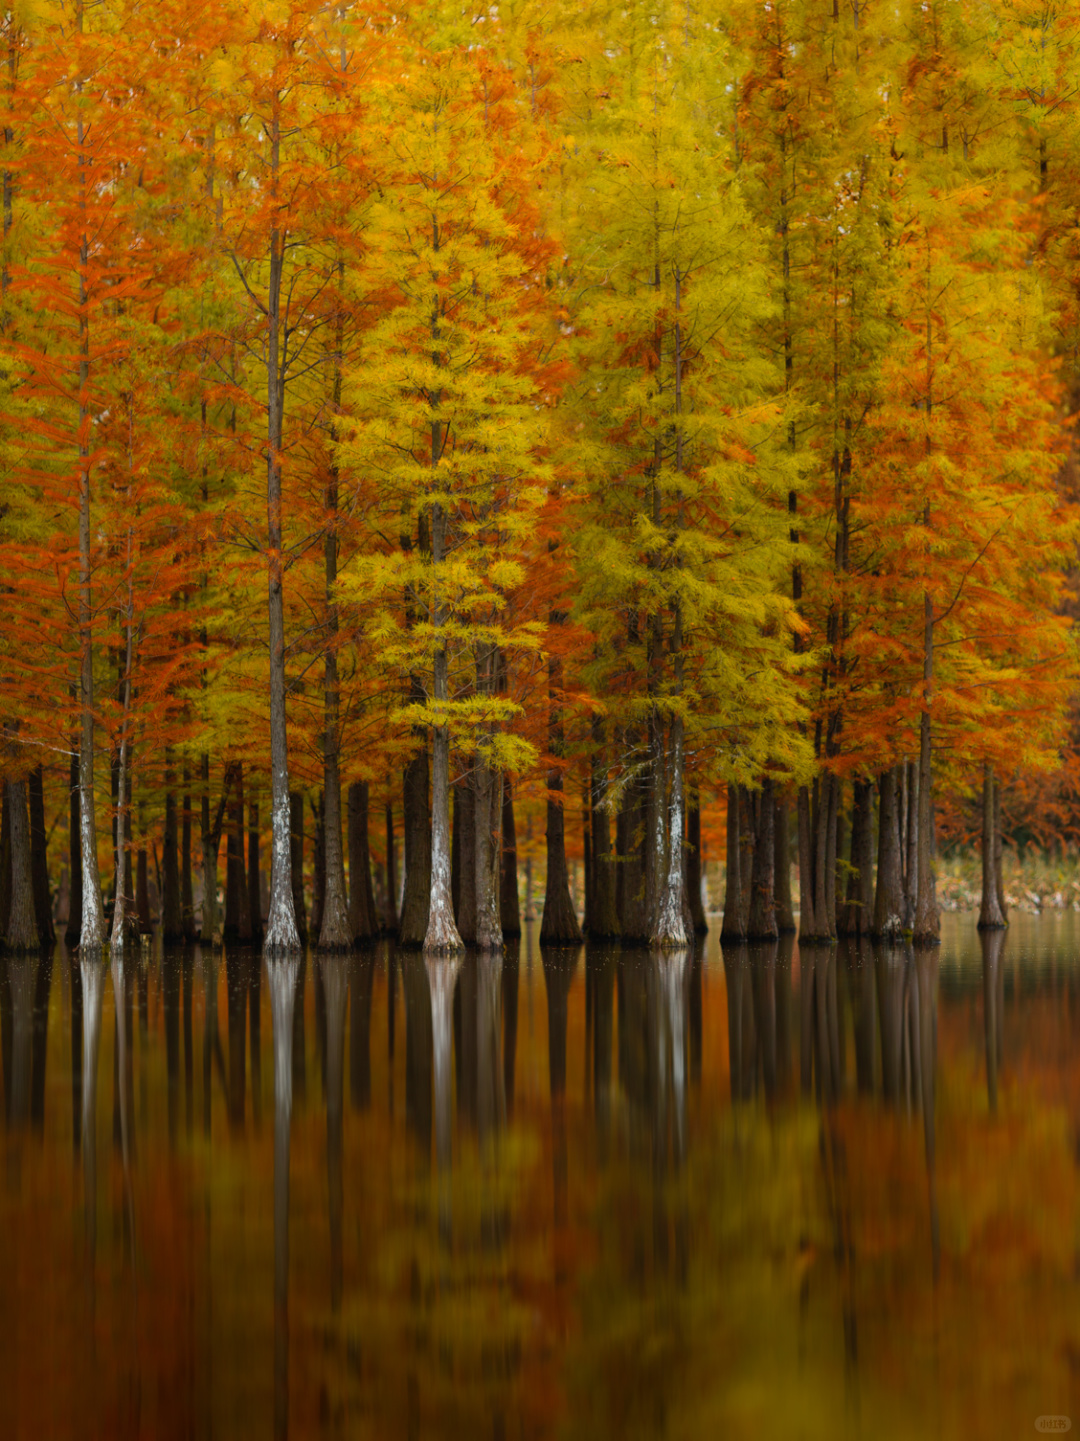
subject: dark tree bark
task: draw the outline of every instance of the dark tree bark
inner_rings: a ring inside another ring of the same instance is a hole
[[[385,912],[382,919],[382,928],[387,934],[396,935],[398,927],[397,906],[397,870],[393,804],[388,798],[385,805],[386,850],[386,889]]]
[[[747,936],[750,941],[774,940],[779,934],[775,913],[774,884],[774,802],[772,781],[767,778],[763,782],[757,808],[757,826],[753,862],[750,905],[747,924]]]
[[[824,874],[826,880],[825,903],[829,940],[836,937],[837,901],[837,864],[839,837],[839,819],[841,803],[841,782],[839,777],[829,774],[827,785],[828,800]]]
[[[584,880],[583,884],[584,896],[582,926],[583,934],[588,935],[591,931],[591,911],[594,904],[594,887],[595,883],[592,838],[591,793],[587,781],[583,787],[583,864]]]
[[[162,938],[165,945],[179,944],[184,940],[181,909],[177,806],[170,757],[166,757],[166,775],[165,814],[162,859]]]
[[[12,888],[11,877],[12,868],[10,827],[11,811],[7,801],[7,790],[6,783],[0,783],[0,937],[6,937],[11,911]],[[3,988],[0,984],[0,995]]]
[[[905,929],[912,929],[914,922],[918,885],[918,768],[915,763],[908,761],[903,769],[905,778],[906,810],[903,827],[906,850],[903,857],[905,908]]]
[[[243,827],[243,779],[241,762],[233,762],[231,766],[232,787],[228,809],[229,825],[226,840],[226,881],[223,938],[227,945],[250,940],[250,923],[245,936],[242,916],[247,887],[243,857],[244,842]]]
[[[790,830],[789,803],[785,794],[776,797],[774,823],[774,882],[777,925],[781,935],[794,933],[796,929],[793,906],[791,881]]]
[[[707,933],[708,925],[702,899],[702,854],[700,802],[695,792],[688,810],[688,846],[686,856],[686,888],[691,920],[694,933],[698,935]]]
[[[263,933],[262,901],[260,879],[260,836],[258,803],[249,785],[248,812],[248,838],[247,867],[248,909],[250,921],[251,940],[255,944],[261,944]]]
[[[748,922],[750,909],[756,829],[756,807],[754,794],[746,787],[740,786],[738,790],[738,810],[740,830],[740,866],[739,873],[741,888],[740,913],[745,927]]]
[[[918,813],[917,896],[912,940],[915,946],[936,946],[940,940],[940,920],[936,897],[936,884],[933,865],[933,788],[931,714],[934,650],[934,614],[930,593],[924,593],[924,683],[923,702],[920,720],[920,747]]]
[[[503,833],[500,896],[500,909],[503,937],[515,937],[521,935],[521,925],[517,878],[516,832],[511,779],[509,775],[503,775],[502,826]]]
[[[35,915],[40,945],[51,946],[55,939],[48,871],[47,850],[47,833],[45,823],[43,773],[40,765],[32,770],[28,778],[29,822],[30,828],[31,868]]]
[[[4,943],[9,951],[18,952],[35,950],[38,945],[38,932],[35,918],[31,868],[30,833],[25,781],[8,779],[4,786],[4,808],[8,823],[11,886],[9,911]]]
[[[405,881],[398,943],[405,948],[423,947],[427,927],[430,896],[431,844],[428,799],[429,786],[427,749],[424,745],[411,760],[404,773],[403,798],[404,853]]]
[[[1003,882],[1003,836],[1001,812],[1001,786],[995,777],[994,786],[994,867],[999,909],[1007,926],[1008,923],[1008,913]]]
[[[897,819],[897,777],[895,768],[889,768],[879,777],[879,828],[878,865],[872,934],[875,939],[895,941],[902,937],[904,901],[901,876]]]
[[[743,909],[743,888],[741,872],[743,855],[739,788],[730,782],[727,789],[726,863],[724,911],[721,932],[721,940],[731,942],[746,939],[746,918]]]
[[[812,846],[811,809],[810,791],[808,787],[800,786],[797,795],[797,825],[800,909],[799,937],[811,940],[817,936],[815,909],[814,855]]]
[[[873,819],[872,782],[856,778],[853,788],[853,806],[850,848],[850,862],[845,905],[838,923],[839,934],[861,937],[871,934],[874,905],[872,880],[873,872],[873,847],[872,827]]]
[[[454,821],[459,877],[455,907],[455,918],[460,939],[467,945],[475,945],[477,916],[476,901],[476,847],[475,792],[472,775],[455,785]]]
[[[601,760],[605,736],[603,722],[595,716],[592,728],[594,747],[591,772],[592,850],[593,892],[589,918],[589,934],[600,939],[616,938],[620,933],[621,921],[617,891],[617,869],[612,844],[610,812],[606,803],[606,773]]]
[[[989,762],[984,762],[982,810],[982,890],[978,929],[983,930],[1004,929],[1007,923],[999,902],[996,866],[996,816],[995,795],[996,787],[993,769]]]
[[[70,765],[69,820],[69,843],[70,895],[68,919],[65,931],[65,942],[70,946],[77,944],[81,933],[82,883],[80,829],[80,796],[78,748],[76,743],[72,753]],[[6,932],[6,915],[3,926],[1,933]]]
[[[309,935],[317,940],[321,933],[322,919],[325,907],[326,881],[326,868],[324,793],[320,790],[317,801],[312,801],[313,822],[314,826],[312,903],[309,919]]]
[[[289,870],[292,899],[291,910],[300,943],[305,944],[308,936],[307,915],[304,894],[303,870],[304,832],[304,800],[300,793],[293,791],[290,795],[290,847]]]
[[[554,655],[549,661],[549,750],[556,763],[549,769],[547,779],[547,872],[544,908],[539,937],[541,945],[575,944],[581,942],[581,929],[571,900],[565,848],[564,816],[562,804],[563,786],[562,772],[557,762],[563,753],[564,743],[561,704],[561,664]],[[553,613],[552,620],[556,625],[563,620],[562,613]]]
[[[137,854],[135,898],[135,913],[139,934],[148,936],[152,934],[152,921],[149,897],[148,874],[148,857],[145,845],[139,847]]]
[[[481,952],[489,956],[502,953],[502,927],[500,911],[502,848],[502,775],[479,756],[477,760],[474,785],[474,892],[476,899],[476,943]],[[488,967],[490,963],[480,962]]]
[[[191,843],[192,839],[192,814],[188,767],[185,762],[183,770],[183,788],[181,826],[181,874],[180,878],[181,922],[184,941],[190,942],[195,939],[196,931],[194,920]]]
[[[349,927],[353,945],[360,945],[370,942],[375,938],[378,928],[376,916],[368,906],[370,884],[369,817],[369,788],[367,782],[357,781],[350,784],[348,798],[349,877],[350,882],[349,903]]]
[[[645,898],[645,874],[644,855],[646,820],[646,809],[642,780],[636,779],[627,786],[623,807],[617,820],[616,839],[618,856],[617,875],[617,890],[619,919],[622,944],[629,946],[647,944],[648,932]],[[627,735],[628,750],[635,744],[633,736]]]

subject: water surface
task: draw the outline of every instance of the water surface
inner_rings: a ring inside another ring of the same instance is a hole
[[[384,946],[370,954],[269,967],[253,952],[147,951],[117,970],[68,956],[0,960],[4,1117],[0,1138],[0,1437],[299,1437],[1022,1437],[1045,1415],[1080,1417],[1080,914],[1018,917],[1007,935],[980,944],[971,915],[947,916],[941,952],[720,948],[714,935],[685,959],[592,947],[543,953],[528,935],[502,961],[433,966]]]

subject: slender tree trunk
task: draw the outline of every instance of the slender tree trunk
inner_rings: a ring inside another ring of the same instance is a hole
[[[500,908],[502,931],[503,937],[516,937],[521,935],[521,923],[518,893],[516,832],[511,779],[507,773],[503,775],[502,816],[502,850]]]
[[[502,848],[502,778],[500,773],[489,766],[480,754],[477,758],[474,819],[475,837],[475,853],[476,943],[482,953],[489,954],[502,951],[502,927],[500,913],[500,867]]]
[[[162,934],[163,944],[170,945],[180,943],[184,940],[181,905],[177,807],[171,756],[166,752],[166,776],[165,815],[162,858]]]
[[[140,935],[152,935],[152,920],[150,911],[148,877],[148,859],[146,847],[142,844],[137,853],[135,907],[135,917]]]
[[[1007,923],[999,902],[996,869],[995,792],[996,788],[993,769],[989,762],[984,762],[982,813],[982,893],[978,929],[983,930],[1003,929]]]
[[[47,856],[47,834],[45,825],[43,769],[40,765],[32,770],[28,778],[28,791],[32,880],[35,915],[40,945],[51,946],[55,940]]]
[[[309,936],[317,938],[320,934],[325,901],[326,874],[325,869],[325,837],[324,794],[320,790],[317,802],[312,801],[313,825],[314,834],[313,843],[313,879],[311,908],[309,916]]]
[[[1008,924],[1008,909],[1006,903],[1003,881],[1003,834],[1001,814],[1001,786],[995,777],[994,786],[994,870],[999,909],[1006,925]]]
[[[296,929],[299,943],[306,944],[308,936],[307,913],[305,901],[303,868],[304,838],[304,799],[302,794],[293,791],[290,796],[290,853],[289,876],[292,895],[291,912]],[[269,923],[268,919],[267,941],[269,945]],[[271,897],[271,908],[273,908],[273,891]]]
[[[742,907],[743,889],[741,872],[742,860],[740,807],[739,787],[729,782],[727,791],[725,903],[720,939],[725,942],[736,942],[746,938],[746,919]]]
[[[65,932],[65,941],[69,947],[77,944],[81,936],[82,884],[81,861],[80,784],[80,765],[78,745],[78,735],[74,739],[70,765],[69,796],[69,858],[70,880],[69,889],[70,899],[68,920]]]
[[[365,871],[370,867],[368,831],[368,817],[369,799],[368,782],[357,781],[350,784],[348,796],[349,880],[349,929],[353,945],[362,945],[374,939],[377,929],[374,917],[368,913]]]
[[[5,783],[5,813],[7,818],[10,853],[11,897],[5,937],[6,948],[10,951],[19,952],[35,950],[39,942],[34,910],[30,846],[30,832],[25,781],[8,779]]]
[[[557,762],[563,753],[564,745],[561,704],[561,665],[554,655],[549,661],[549,750],[555,761],[547,773],[547,872],[544,908],[540,931],[540,944],[578,944],[582,939],[579,922],[571,901],[565,847],[564,816],[562,804],[563,786],[562,772]],[[562,624],[563,616],[557,612],[552,614],[552,624]]]
[[[774,823],[774,882],[777,925],[780,934],[792,934],[797,929],[794,917],[791,883],[790,836],[789,807],[786,795],[776,796]]]
[[[328,761],[324,765],[324,774],[333,787],[324,792],[323,836],[324,898],[318,945],[321,951],[339,951],[348,948],[352,941],[345,889],[343,852],[341,835],[340,784],[336,755],[332,768]]]
[[[398,939],[401,946],[407,948],[420,948],[423,944],[428,922],[431,867],[431,839],[428,802],[429,782],[428,750],[424,744],[405,768],[403,790],[404,861],[405,872],[401,919]]]
[[[774,840],[775,809],[772,780],[764,778],[758,805],[758,821],[752,873],[751,899],[747,927],[747,938],[752,941],[771,940],[779,935],[775,912],[774,879],[775,849]]]
[[[181,828],[181,924],[184,941],[191,942],[195,937],[192,871],[192,818],[189,769],[185,762],[183,769],[183,786]]]
[[[906,814],[904,828],[904,837],[906,848],[904,860],[905,929],[910,930],[914,924],[918,884],[918,769],[915,763],[908,761],[904,767],[906,800]]]
[[[261,944],[263,933],[262,900],[260,878],[260,842],[259,809],[253,786],[249,782],[248,803],[247,867],[248,909],[252,944]]]
[[[895,767],[890,767],[882,773],[879,779],[879,821],[878,864],[872,935],[875,939],[895,942],[901,938],[903,931],[903,900],[897,819],[897,776]]]
[[[688,806],[686,866],[686,887],[693,931],[697,935],[707,934],[708,926],[702,898],[702,851],[700,803],[696,790]]]
[[[810,790],[807,786],[800,786],[797,797],[798,853],[800,909],[799,933],[800,939],[813,940],[817,935],[817,926],[815,912],[815,898],[814,861],[812,846]]]
[[[666,871],[660,887],[657,921],[651,938],[652,944],[664,950],[678,949],[687,945],[692,937],[687,934],[684,920],[685,900],[685,874],[683,844],[685,821],[684,798],[684,746],[682,715],[676,714],[672,717],[669,773],[670,791],[667,808],[665,846]],[[679,651],[681,631],[678,607],[676,607],[672,644],[676,652],[676,688],[681,691],[681,656]]]
[[[454,955],[464,949],[454,918],[451,885],[450,828],[450,732],[446,724],[435,724],[432,729],[432,806],[430,898],[423,951],[430,956]],[[431,604],[431,618],[437,637],[433,660],[433,703],[438,714],[448,703],[448,659],[445,640],[441,632],[447,614],[442,600],[436,595]],[[436,503],[431,506],[431,540],[432,572],[438,585],[445,554],[446,517],[442,504]],[[438,442],[433,438],[433,463]]]
[[[872,929],[873,909],[872,864],[872,823],[873,819],[872,782],[856,779],[853,788],[854,793],[850,850],[850,865],[845,906],[838,925],[839,934],[868,937]]]
[[[917,946],[938,945],[940,938],[940,922],[936,898],[936,886],[933,863],[933,793],[931,715],[934,648],[934,618],[931,598],[927,592],[924,596],[924,695],[921,715],[918,812],[917,897],[912,943]]]

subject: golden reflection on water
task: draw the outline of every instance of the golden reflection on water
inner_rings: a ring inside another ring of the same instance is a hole
[[[247,952],[134,955],[114,966],[55,955],[0,960],[4,1122],[0,1135],[0,1436],[722,1437],[991,1437],[1030,1434],[1039,1415],[1080,1416],[1080,1188],[1079,915],[1018,917],[1008,933],[979,938],[971,916],[948,917],[941,951],[719,947],[714,935],[692,955],[662,956],[595,948],[539,952],[531,934],[499,959],[434,962],[390,951],[271,964]]]

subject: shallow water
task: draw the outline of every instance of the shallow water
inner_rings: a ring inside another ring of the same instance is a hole
[[[1080,914],[1016,918],[983,952],[971,915],[947,916],[940,954],[720,949],[715,934],[687,961],[594,948],[543,954],[529,935],[498,965],[475,960],[432,976],[420,957],[389,952],[270,969],[253,953],[147,952],[117,973],[67,957],[0,960],[4,1117],[0,1140],[0,1436],[719,1437],[997,1437],[1032,1435],[1039,1416],[1080,1417]]]

